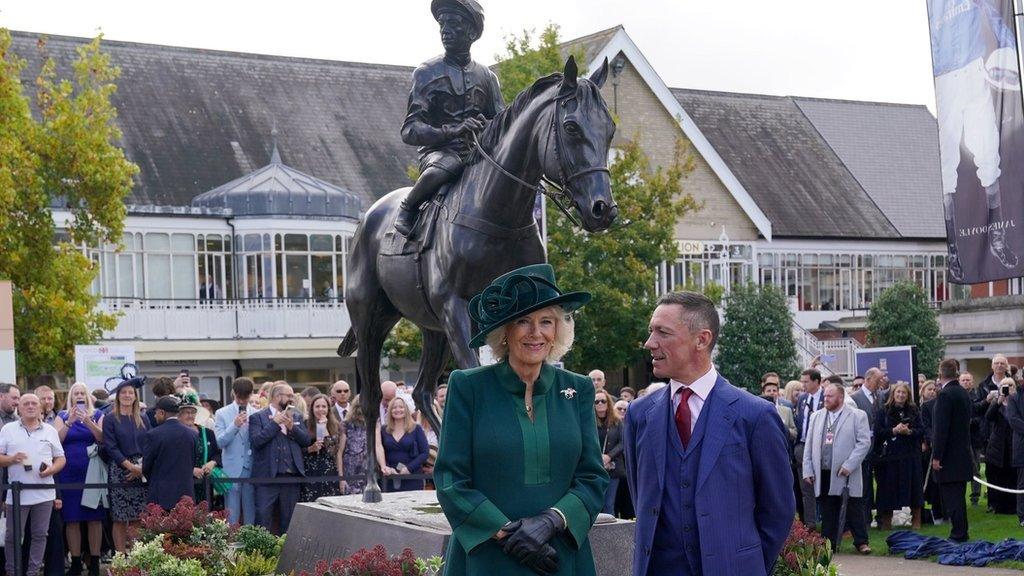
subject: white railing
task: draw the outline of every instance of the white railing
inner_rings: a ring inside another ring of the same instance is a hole
[[[195,300],[103,299],[98,307],[102,311],[120,314],[117,327],[104,334],[104,340],[166,340],[233,339],[342,337],[351,325],[347,309],[342,301],[291,300],[273,299],[195,301]]]
[[[793,320],[792,329],[800,365],[806,367],[817,357],[822,361],[822,365],[819,367],[824,375],[837,374],[844,377],[856,376],[855,352],[862,347],[859,342],[852,338],[843,338],[828,340],[820,340]]]

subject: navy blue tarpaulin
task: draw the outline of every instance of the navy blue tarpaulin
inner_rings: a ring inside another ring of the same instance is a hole
[[[886,540],[891,554],[903,554],[908,559],[921,559],[938,556],[938,563],[946,565],[982,567],[994,562],[1015,560],[1024,561],[1024,540],[1007,539],[999,543],[980,541],[958,544],[942,538],[926,536],[910,531],[895,531]]]

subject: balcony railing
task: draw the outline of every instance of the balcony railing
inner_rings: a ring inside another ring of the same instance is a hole
[[[98,305],[101,311],[119,314],[119,322],[116,328],[104,334],[105,340],[170,340],[291,338],[342,337],[351,325],[345,302],[338,300],[289,299],[249,299],[181,300],[106,298]]]

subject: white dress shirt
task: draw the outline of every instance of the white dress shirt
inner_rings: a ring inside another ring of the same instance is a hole
[[[718,378],[718,374],[713,365],[708,371],[691,384],[687,385],[675,380],[670,381],[673,415],[678,408],[681,397],[679,390],[685,387],[692,389],[693,391],[688,400],[688,406],[690,410],[691,417],[690,422],[691,428],[691,432],[695,429],[700,413],[705,402],[716,382]]]

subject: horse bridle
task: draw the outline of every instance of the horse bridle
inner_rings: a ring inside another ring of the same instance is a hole
[[[582,224],[566,206],[574,202],[571,182],[577,178],[595,172],[609,173],[607,166],[598,166],[586,167],[571,173],[567,178],[565,174],[566,170],[563,164],[560,148],[564,147],[559,122],[559,108],[564,107],[569,100],[574,99],[575,95],[568,95],[560,98],[556,97],[551,100],[555,103],[555,110],[552,115],[551,132],[553,131],[555,160],[558,168],[560,182],[556,183],[542,173],[541,179],[543,183],[533,184],[527,182],[505,169],[481,147],[475,133],[470,132],[472,144],[476,152],[491,164],[503,175],[526,188],[531,189],[548,197],[574,226],[583,229]],[[552,138],[550,134],[545,145],[545,158],[548,152],[548,145]],[[544,183],[556,190],[551,192]]]

